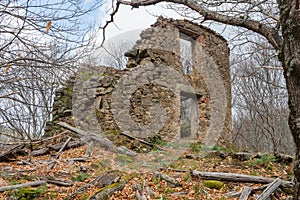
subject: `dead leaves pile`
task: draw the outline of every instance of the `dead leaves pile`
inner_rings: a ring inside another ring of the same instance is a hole
[[[227,199],[223,195],[231,191],[241,191],[245,185],[252,187],[259,186],[259,184],[225,182],[224,186],[220,190],[204,187],[201,180],[195,178],[190,175],[190,170],[196,170],[210,172],[226,172],[246,174],[274,178],[279,177],[286,180],[290,180],[292,176],[293,164],[285,165],[276,162],[268,163],[267,167],[251,161],[241,161],[233,159],[229,156],[225,158],[221,158],[213,154],[202,159],[193,159],[181,158],[167,167],[158,171],[175,179],[182,186],[175,186],[149,172],[140,173],[129,181],[122,190],[114,193],[110,198],[114,200],[125,199],[136,199],[137,187],[142,195],[147,199],[213,199]],[[36,199],[66,199],[80,187],[84,187],[98,176],[112,169],[103,162],[101,158],[97,157],[96,151],[92,151],[90,156],[86,162],[68,161],[67,158],[76,158],[84,156],[86,150],[85,146],[67,150],[62,153],[59,160],[53,169],[49,169],[49,165],[42,161],[51,160],[51,155],[32,157],[31,161],[34,165],[22,165],[17,161],[6,163],[4,162],[0,163],[0,186],[39,180],[43,177],[56,177],[67,180],[72,180],[74,184],[70,187],[65,187],[47,183],[45,187],[47,190]],[[75,199],[86,199],[99,190],[96,184],[89,187],[84,191],[76,196]],[[0,192],[0,199],[6,199],[11,195],[12,191]],[[285,193],[279,193],[273,198],[282,199],[286,199]],[[20,156],[17,160],[28,160],[27,156]]]

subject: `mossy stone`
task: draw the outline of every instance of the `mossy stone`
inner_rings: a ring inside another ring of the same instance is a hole
[[[203,186],[211,189],[215,189],[220,190],[224,185],[224,183],[220,181],[214,180],[207,180],[203,181]]]

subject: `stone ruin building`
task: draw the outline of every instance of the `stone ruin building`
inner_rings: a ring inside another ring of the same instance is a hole
[[[64,121],[70,124],[86,124],[79,127],[92,127],[96,122],[103,131],[123,130],[114,118],[112,98],[119,80],[141,66],[153,66],[152,72],[160,71],[162,66],[166,66],[174,70],[190,84],[194,90],[192,95],[187,91],[182,91],[177,95],[166,86],[154,83],[141,84],[131,93],[129,115],[134,123],[146,126],[151,130],[151,106],[157,103],[165,109],[166,113],[164,126],[156,134],[165,140],[171,140],[175,137],[179,138],[191,136],[199,140],[203,140],[212,122],[212,117],[222,115],[222,110],[218,110],[218,103],[224,101],[225,105],[224,121],[221,128],[221,135],[218,139],[218,144],[223,145],[231,142],[231,93],[230,80],[229,49],[226,40],[220,35],[205,27],[186,20],[176,20],[159,17],[156,23],[142,32],[134,47],[125,54],[128,58],[126,69],[122,70],[109,67],[103,67],[89,66],[78,75],[81,81],[72,77],[66,87],[57,91],[53,108],[53,121],[49,122],[46,131],[53,130],[56,121]],[[96,121],[84,115],[81,120],[81,113],[86,113],[88,109],[93,111],[96,116]],[[223,84],[225,96],[218,97],[218,93],[213,88]],[[219,79],[213,76],[220,76],[221,83],[210,86],[210,81]],[[93,88],[92,97],[87,97],[88,89],[92,84]],[[82,92],[76,94],[72,93],[73,87],[81,88]],[[215,75],[210,63],[215,65],[219,75]],[[170,81],[177,82],[177,77],[169,76]],[[202,73],[207,73],[210,78],[208,82]],[[199,57],[199,49],[206,54]],[[196,67],[202,63],[202,72]],[[138,83],[132,81],[133,87]],[[210,96],[214,92],[215,97]],[[209,61],[204,60],[209,57]]]

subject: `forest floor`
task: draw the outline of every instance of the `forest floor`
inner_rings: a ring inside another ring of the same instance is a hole
[[[96,149],[91,150],[88,158],[81,161],[72,160],[71,158],[80,158],[85,157],[87,146],[81,146],[62,151],[53,168],[47,161],[52,160],[57,152],[39,156],[16,155],[13,160],[0,162],[0,187],[43,180],[58,180],[59,183],[54,184],[49,181],[39,186],[4,191],[0,193],[0,199],[96,199],[93,195],[104,189],[109,189],[115,187],[117,182],[126,180],[123,186],[112,194],[107,193],[109,197],[102,197],[97,199],[175,199],[197,199],[201,200],[206,199],[239,199],[231,197],[224,195],[232,191],[239,192],[246,186],[253,188],[261,186],[261,184],[222,181],[220,188],[217,182],[215,186],[199,178],[191,175],[191,170],[195,170],[203,172],[219,172],[234,173],[274,178],[280,178],[284,180],[291,181],[293,174],[293,163],[285,164],[277,162],[272,155],[265,155],[261,157],[249,157],[243,160],[234,158],[230,155],[230,151],[220,148],[216,148],[214,152],[207,155],[203,158],[188,158],[183,156],[176,161],[162,168],[158,169],[156,175],[152,172],[144,172],[130,173],[122,171],[115,171],[106,164],[103,158],[99,157]],[[287,199],[289,194],[285,191],[279,189],[272,194],[272,199]],[[170,177],[179,185],[172,184],[157,174],[157,173]],[[261,190],[250,195],[248,199],[254,199],[263,191]],[[65,186],[60,186],[65,183]]]

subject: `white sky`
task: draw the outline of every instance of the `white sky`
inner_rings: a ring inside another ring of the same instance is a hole
[[[123,40],[136,38],[136,34],[138,37],[140,31],[149,27],[156,22],[157,17],[161,15],[164,17],[169,18],[182,19],[184,18],[173,10],[164,8],[166,5],[166,3],[160,3],[153,6],[150,6],[135,8],[133,10],[131,6],[121,5],[118,12],[114,17],[114,23],[109,24],[106,30],[106,38],[108,42],[111,37],[114,40],[116,40],[116,36],[121,39],[122,38]],[[106,0],[109,1],[100,8],[100,12],[105,14],[100,15],[100,19],[102,27],[109,18],[110,20],[111,6],[111,0]],[[214,26],[210,27],[220,32],[223,32],[223,27]],[[132,33],[125,33],[134,30],[139,30],[139,32]],[[222,35],[229,38],[230,33],[228,32]],[[99,38],[102,38],[102,34]]]
[[[169,18],[184,19],[173,10],[162,8],[167,4],[161,3],[154,6],[141,7],[137,9],[131,9],[131,6],[121,5],[118,11],[114,17],[114,23],[109,24],[105,31],[105,37],[106,37],[104,45],[110,52],[108,43],[123,43],[120,41],[126,41],[134,43],[139,37],[140,32],[145,29],[149,27],[156,22],[158,16],[163,16]],[[106,21],[110,19],[111,9],[111,0],[106,0],[109,2],[105,4],[99,9],[102,14],[99,14],[100,26],[106,25]],[[107,52],[101,48],[92,53],[97,58],[108,56]],[[97,36],[97,43],[100,44],[102,43],[102,32],[99,32],[99,36]],[[109,63],[103,63],[100,58],[96,64],[106,65]]]
[[[183,18],[173,11],[162,7],[166,3],[161,3],[154,6],[141,7],[137,9],[133,9],[129,6],[121,5],[118,12],[114,18],[114,22],[109,25],[106,31],[106,38],[108,39],[122,34],[122,37],[128,37],[131,39],[130,33],[124,34],[129,31],[147,29],[150,25],[155,23],[157,18],[156,16],[160,16],[161,15],[165,17],[172,18]],[[108,12],[105,17],[102,17],[102,25],[105,24],[106,20],[110,19],[109,12]],[[107,11],[111,6],[110,4],[106,4],[102,9],[102,13],[105,9]],[[125,39],[127,38],[122,38]]]
[[[105,31],[105,37],[106,37],[104,45],[108,51],[111,51],[109,47],[109,43],[115,43],[117,44],[126,41],[134,43],[139,37],[140,32],[145,29],[149,27],[156,22],[158,16],[162,16],[168,18],[181,19],[185,18],[181,16],[172,9],[166,9],[166,3],[160,3],[153,6],[150,6],[135,8],[133,10],[131,6],[121,5],[118,11],[114,17],[114,22],[109,24]],[[111,0],[107,0],[107,3],[100,7],[99,12],[94,16],[98,18],[100,27],[105,25],[107,20],[110,20],[111,16],[112,10]],[[107,51],[102,48],[95,50],[91,56],[101,60],[96,60],[97,64],[103,65],[107,65],[109,64],[102,61],[101,58],[108,56]],[[97,42],[99,46],[102,42],[102,32],[100,31],[97,37]],[[212,28],[221,32],[223,31],[223,27],[213,26]],[[115,54],[112,51],[111,54]],[[227,32],[227,36],[229,35]]]

